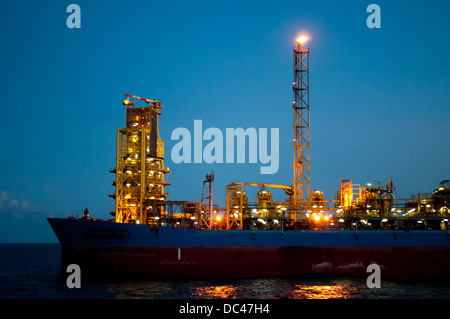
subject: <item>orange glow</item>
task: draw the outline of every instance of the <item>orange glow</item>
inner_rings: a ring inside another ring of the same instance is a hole
[[[220,222],[222,218],[220,217],[222,216],[218,215],[216,217],[216,221],[219,222]]]
[[[297,38],[296,42],[300,44],[301,44],[307,41],[308,39],[308,37],[304,36],[299,36],[301,37]]]
[[[209,298],[216,298],[227,299],[236,298],[236,289],[237,288],[232,285],[229,285],[225,286],[217,286],[201,287],[197,288],[193,294],[194,295],[199,297],[208,299]]]
[[[315,221],[319,221],[320,220],[320,216],[319,215],[315,215],[314,218]]]
[[[339,193],[340,191],[340,201],[341,206],[344,206],[344,209],[348,209],[348,208],[352,207],[353,201],[353,188],[352,180],[342,180],[341,183]]]
[[[302,299],[344,299],[353,298],[354,293],[357,291],[357,288],[349,285],[322,286],[318,285],[319,286],[296,285],[295,295],[294,299],[295,298]]]

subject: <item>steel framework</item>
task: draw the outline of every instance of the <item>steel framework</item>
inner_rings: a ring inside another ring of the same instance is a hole
[[[293,103],[294,117],[294,139],[293,143],[294,147],[294,178],[293,182],[294,190],[294,203],[297,212],[303,213],[307,208],[310,195],[310,140],[309,85],[309,49],[302,49],[300,42],[297,42],[297,47],[294,47],[294,78],[293,87],[294,99]],[[297,213],[294,219],[298,219]]]
[[[202,197],[201,202],[201,215],[199,219],[200,224],[199,227],[201,228],[205,227],[212,230],[212,225],[214,217],[213,202],[213,192],[214,172],[210,173],[212,174],[207,174],[203,183]]]
[[[244,225],[243,219],[244,215],[248,215],[250,211],[247,195],[241,186],[248,186],[261,187],[261,190],[268,188],[272,188],[283,189],[288,197],[288,203],[291,203],[291,199],[293,192],[293,186],[274,184],[246,183],[238,183],[234,182],[226,186],[227,193],[226,208],[226,225],[227,229],[231,229],[235,227],[239,229],[243,229]],[[262,209],[266,208],[265,203],[256,201],[254,208],[257,209]],[[277,216],[278,219],[287,217],[283,215],[284,216]],[[272,197],[269,201],[272,202]]]
[[[240,185],[227,185],[226,188],[227,196],[227,200],[226,207],[227,205],[226,216],[226,229],[233,229],[234,226],[238,229],[243,229],[243,216],[246,210],[246,206],[248,205],[247,199],[245,193]]]
[[[159,138],[158,117],[163,107],[161,103],[156,101],[125,94],[128,98],[122,102],[126,107],[126,128],[117,128],[117,141],[116,164],[116,177],[115,184],[116,188],[115,199],[115,218],[117,223],[135,223],[156,225],[161,217],[163,203],[167,196],[164,192],[164,186],[171,184],[166,181],[166,174],[170,173],[169,169],[164,167],[164,142]],[[145,101],[150,106],[140,107],[135,107],[135,101],[129,97]]]

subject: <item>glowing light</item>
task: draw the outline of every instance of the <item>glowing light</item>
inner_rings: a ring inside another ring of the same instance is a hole
[[[200,287],[195,289],[193,293],[193,295],[197,297],[213,299],[217,298],[222,299],[236,298],[238,294],[237,289],[236,287],[232,285],[227,285],[229,286],[218,286]]]
[[[296,42],[300,44],[301,44],[307,41],[308,39],[308,37],[304,36],[299,36],[301,37],[297,38]]]
[[[315,215],[314,218],[315,221],[319,221],[320,220],[320,216],[319,215]]]
[[[356,292],[357,288],[350,285],[345,285],[323,286],[319,285],[315,286],[303,285],[295,285],[296,290],[293,291],[295,298],[302,299],[335,299],[333,298],[345,299],[352,298],[352,295]]]
[[[216,216],[216,221],[219,222],[221,221],[222,217],[219,215]]]

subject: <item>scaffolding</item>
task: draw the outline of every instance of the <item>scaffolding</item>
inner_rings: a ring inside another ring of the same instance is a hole
[[[126,98],[122,104],[126,106],[126,127],[117,129],[116,169],[110,170],[116,174],[116,178],[113,184],[116,188],[115,196],[115,208],[114,215],[117,223],[127,223],[148,224],[156,227],[161,216],[164,201],[168,195],[164,191],[164,187],[171,184],[166,180],[169,169],[164,167],[164,143],[159,136],[158,117],[163,106],[160,102],[125,94]],[[136,100],[144,101],[150,106],[135,107]]]

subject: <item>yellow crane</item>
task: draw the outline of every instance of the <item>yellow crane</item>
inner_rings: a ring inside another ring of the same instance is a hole
[[[269,184],[251,183],[232,183],[228,186],[251,186],[269,188],[274,188],[283,189],[288,196],[293,195],[293,186],[282,185],[276,184]]]

